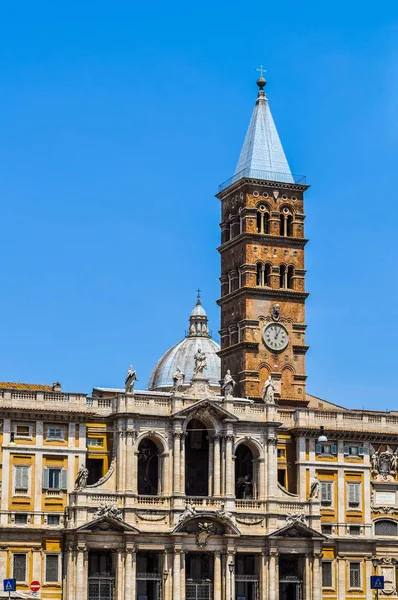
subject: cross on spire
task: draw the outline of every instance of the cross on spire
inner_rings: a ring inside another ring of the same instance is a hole
[[[200,303],[200,295],[201,291],[199,287],[197,290],[197,302]]]
[[[267,72],[263,67],[261,64],[259,69],[258,67],[256,70],[258,72],[260,72],[260,76],[261,78],[263,77],[263,73],[266,73]]]

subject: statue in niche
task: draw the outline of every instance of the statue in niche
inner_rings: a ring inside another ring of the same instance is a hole
[[[83,465],[81,465],[77,473],[74,490],[80,490],[84,489],[87,485],[87,483],[89,472],[87,468]]]
[[[312,499],[319,499],[320,491],[320,483],[316,475],[314,475],[313,480],[311,485],[309,498]]]
[[[173,375],[173,391],[178,392],[180,391],[184,383],[185,378],[185,374],[181,372],[181,371],[178,365]]]
[[[216,510],[216,515],[219,517],[223,519],[227,519],[231,520],[232,518],[232,513],[226,511],[225,507],[225,503],[221,503],[220,507]]]
[[[136,372],[133,368],[131,364],[130,366],[126,376],[125,383],[125,392],[128,393],[133,393],[135,381],[138,381],[136,374]]]
[[[266,381],[263,388],[262,393],[262,398],[264,402],[270,404],[274,404],[275,402],[274,396],[275,390],[275,386],[271,377],[272,376],[269,376]]]
[[[233,394],[233,393],[236,383],[232,377],[230,370],[228,369],[223,381],[222,388],[223,391],[224,389],[225,397],[234,395]]]
[[[239,477],[236,483],[237,493],[241,498],[246,499],[252,499],[253,495],[253,486],[252,477],[250,474],[246,474],[245,476]]]
[[[208,369],[207,368],[207,362],[206,353],[202,352],[201,348],[198,348],[198,350],[194,356],[195,366],[193,372],[194,375],[199,374],[203,374],[204,370]]]
[[[274,321],[279,321],[280,317],[280,305],[277,303],[273,305],[271,309],[271,316]]]

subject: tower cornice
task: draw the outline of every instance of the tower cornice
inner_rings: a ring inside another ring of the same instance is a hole
[[[267,235],[258,233],[241,233],[218,247],[217,250],[221,253],[239,244],[239,243],[248,241],[254,243],[264,244],[264,242],[271,246],[284,247],[304,248],[309,240],[306,238]]]
[[[223,201],[230,193],[235,193],[247,185],[255,185],[264,188],[270,188],[281,190],[287,190],[305,192],[310,186],[305,184],[297,183],[293,183],[279,182],[271,180],[253,178],[247,177],[234,181],[234,176],[220,185],[216,197]],[[301,179],[305,180],[304,175]]]
[[[289,289],[281,289],[254,287],[242,287],[225,295],[217,300],[217,304],[220,306],[234,299],[237,299],[244,296],[260,297],[258,296],[270,297],[276,300],[293,300],[302,301],[308,298],[310,294],[307,292],[297,291]]]

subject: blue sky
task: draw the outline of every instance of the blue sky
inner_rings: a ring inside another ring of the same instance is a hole
[[[0,380],[46,383],[60,380],[65,390],[90,392],[92,386],[121,386],[129,363],[136,367],[142,388],[161,353],[183,337],[198,285],[214,332],[218,331],[219,259],[219,201],[214,197],[218,184],[232,175],[254,104],[256,66],[265,65],[269,103],[293,173],[305,173],[311,186],[306,198],[307,290],[312,293],[307,303],[309,392],[338,403],[360,408],[396,409],[398,385],[396,377],[397,304],[396,183],[398,140],[398,7],[396,2],[256,2],[147,3],[74,1],[67,2],[10,2],[0,5],[0,71],[1,319]]]

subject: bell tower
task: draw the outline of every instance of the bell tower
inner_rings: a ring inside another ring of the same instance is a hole
[[[266,82],[262,74],[257,81],[259,91],[253,113],[233,177],[221,185],[217,196],[221,202],[221,244],[218,249],[221,256],[221,296],[218,303],[221,308],[220,353],[222,378],[229,368],[237,384],[235,396],[261,400],[265,381],[271,375],[275,388],[275,395],[282,404],[306,404],[306,379],[305,356],[308,347],[305,341],[305,301],[308,295],[305,290],[304,250],[307,241],[304,236],[304,206],[305,178],[292,175],[270,111],[268,100],[264,90]]]

